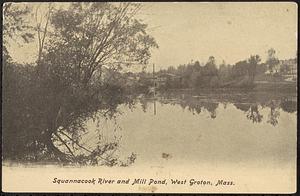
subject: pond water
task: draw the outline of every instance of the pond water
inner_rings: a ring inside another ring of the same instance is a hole
[[[44,187],[50,187],[49,190],[57,192],[57,185],[53,184],[49,185],[49,176],[65,179],[84,179],[92,177],[107,179],[132,179],[147,179],[147,184],[149,179],[166,180],[169,186],[156,184],[151,185],[139,184],[126,186],[122,185],[116,186],[120,192],[150,192],[221,193],[292,193],[296,191],[296,161],[297,109],[296,94],[261,92],[246,92],[208,93],[186,92],[157,93],[155,99],[150,95],[132,95],[126,103],[117,105],[117,112],[114,110],[112,119],[103,117],[103,111],[99,111],[99,120],[90,119],[86,121],[86,131],[81,134],[80,144],[90,151],[101,145],[113,142],[118,142],[117,148],[106,152],[104,156],[115,156],[120,160],[126,162],[133,152],[136,159],[126,167],[113,167],[103,166],[70,168],[62,167],[56,167],[52,171],[47,168],[15,168],[3,167],[4,179],[14,179],[25,183],[28,178],[44,179],[35,182],[36,190],[40,190]],[[85,192],[111,192],[116,190],[109,185],[80,186]],[[211,182],[210,186],[195,185],[191,186],[190,181],[195,180],[207,180]],[[186,185],[172,185],[170,179],[188,180]],[[219,179],[232,182],[233,186],[218,186]],[[30,191],[25,184],[19,183],[19,190]],[[74,185],[70,190],[76,190],[80,185]]]
[[[101,142],[107,142],[118,139],[119,147],[116,153],[123,160],[132,153],[136,153],[136,159],[132,166],[149,166],[153,167],[184,166],[206,164],[215,167],[221,167],[234,164],[263,166],[267,164],[280,167],[294,167],[296,154],[297,116],[296,95],[260,92],[244,93],[239,92],[223,93],[196,93],[172,92],[157,95],[155,99],[150,96],[141,95],[134,99],[134,104],[130,107],[124,104],[118,105],[118,112],[114,118],[109,120],[103,120],[97,123],[92,120],[87,121],[88,132],[82,139],[82,143],[93,149],[99,140],[99,134]]]

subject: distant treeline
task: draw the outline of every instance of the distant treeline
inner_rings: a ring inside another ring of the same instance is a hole
[[[290,67],[286,65],[282,65],[278,71],[275,67],[279,65],[279,61],[275,54],[275,50],[271,48],[268,52],[268,56],[266,62],[261,62],[261,59],[259,55],[252,55],[247,59],[239,61],[233,65],[227,64],[223,61],[218,67],[214,56],[210,56],[205,64],[201,64],[197,61],[175,67],[171,66],[166,69],[162,69],[154,74],[143,72],[136,74],[138,83],[137,86],[153,86],[154,82],[151,78],[155,77],[155,84],[158,89],[174,89],[197,88],[250,88],[254,87],[254,82],[257,76],[266,76],[265,72],[269,71],[269,78],[276,80],[283,80],[282,74],[288,72]]]
[[[169,88],[188,88],[211,87],[219,87],[232,86],[239,87],[252,86],[254,81],[255,76],[258,72],[263,73],[267,70],[266,64],[259,64],[261,58],[257,55],[252,56],[247,60],[237,62],[235,65],[228,65],[224,63],[217,68],[214,56],[209,57],[207,63],[203,66],[200,65],[199,61],[185,65],[181,65],[176,68],[170,67],[166,70],[159,71],[158,75],[169,74],[173,74],[178,77],[173,77],[170,75],[170,77],[166,77],[166,82],[164,87]]]

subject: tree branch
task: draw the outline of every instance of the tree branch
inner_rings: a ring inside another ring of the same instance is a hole
[[[85,150],[90,153],[92,153],[92,151],[79,144],[79,143],[68,135],[62,131],[59,132],[64,135],[73,142],[79,147]]]
[[[54,132],[54,134],[66,147],[71,155],[75,158],[76,158],[76,157],[70,148],[66,143],[58,134],[59,133]]]

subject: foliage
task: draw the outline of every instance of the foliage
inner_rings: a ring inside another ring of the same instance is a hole
[[[176,68],[172,67],[173,66],[169,67],[165,70],[160,70],[156,75],[159,77],[164,77],[169,74],[173,74],[173,76],[165,77],[166,83],[159,88],[171,89],[182,88],[207,88],[230,87],[249,87],[253,86],[254,80],[256,75],[260,74],[265,72],[264,64],[259,64],[261,60],[258,55],[251,55],[249,59],[240,61],[233,65],[228,65],[223,61],[221,65],[220,64],[218,69],[216,63],[214,56],[210,56],[206,64],[204,65],[200,65],[199,61],[195,61],[195,63],[190,63],[186,65],[180,65]]]
[[[30,12],[30,7],[9,2],[3,4],[3,27],[2,31],[3,35],[3,58],[11,61],[11,58],[8,53],[8,47],[11,40],[19,42],[23,41],[27,43],[33,40],[34,36],[34,35],[32,31],[33,28],[28,24],[28,20],[26,20],[26,18]]]
[[[276,53],[275,49],[272,48],[268,50],[268,57],[266,63],[270,66],[268,67],[271,74],[272,73],[273,73],[275,67],[279,62],[278,58],[276,56],[275,57]]]
[[[101,146],[91,150],[80,143],[82,133],[86,131],[85,123],[88,119],[113,118],[116,113],[118,104],[126,102],[129,106],[132,102],[126,98],[123,88],[118,82],[120,74],[117,73],[125,66],[130,66],[134,64],[146,64],[151,55],[151,48],[157,47],[155,39],[146,33],[147,25],[137,20],[134,16],[140,8],[140,4],[132,3],[71,3],[67,9],[56,9],[49,6],[49,33],[41,35],[41,28],[36,28],[39,40],[48,40],[39,45],[38,62],[34,65],[17,65],[12,62],[4,61],[3,91],[5,95],[3,104],[4,108],[4,130],[3,139],[5,147],[3,153],[4,159],[33,160],[54,160],[69,163],[94,164],[103,164],[112,166],[118,164],[123,166],[134,161],[133,154],[126,163],[120,162],[112,153],[108,156],[104,156],[107,152],[114,152],[118,147],[117,141],[101,144]],[[6,26],[22,26],[22,21],[16,20]],[[6,18],[14,18],[14,12],[6,12]],[[73,149],[79,149],[84,153],[76,154]]]

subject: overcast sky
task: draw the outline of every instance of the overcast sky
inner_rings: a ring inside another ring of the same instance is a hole
[[[150,63],[155,63],[158,69],[181,64],[185,64],[193,60],[198,60],[202,63],[206,62],[209,56],[215,56],[218,64],[224,61],[231,64],[247,58],[252,54],[259,54],[264,61],[267,55],[266,51],[272,47],[277,51],[277,56],[281,59],[292,58],[296,57],[297,41],[297,5],[294,3],[202,3],[198,2],[190,3],[185,3],[160,2],[156,3],[143,3],[143,8],[138,16],[144,20],[149,26],[148,33],[155,37],[160,49],[154,50]],[[32,43],[30,46],[14,47],[14,53],[13,57],[20,62],[29,62],[33,60],[36,52]]]

